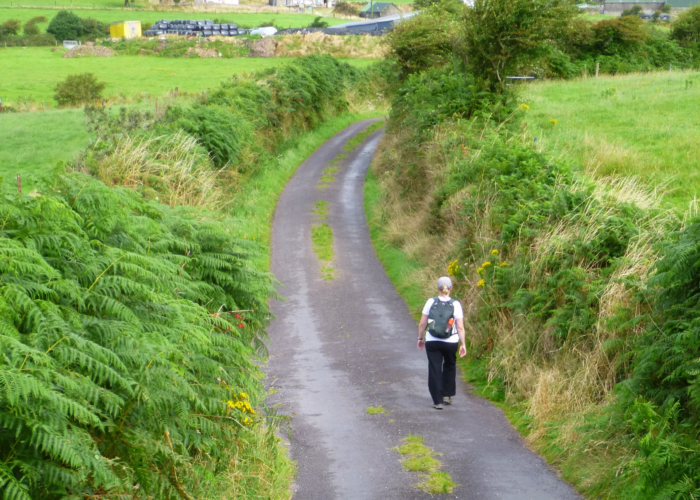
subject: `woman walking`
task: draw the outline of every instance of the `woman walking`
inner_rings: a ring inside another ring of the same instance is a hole
[[[425,347],[429,363],[428,385],[435,409],[442,410],[444,404],[450,405],[456,393],[456,355],[459,347],[459,354],[461,358],[466,355],[465,338],[465,332],[463,322],[463,311],[459,301],[451,299],[452,283],[450,277],[439,277],[437,284],[439,295],[429,299],[424,306],[418,328],[418,349],[421,350]]]

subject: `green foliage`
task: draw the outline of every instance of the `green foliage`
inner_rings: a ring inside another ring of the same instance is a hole
[[[0,25],[0,36],[14,36],[18,34],[21,28],[21,21],[14,19],[9,19]]]
[[[393,101],[391,116],[392,120],[392,127],[408,127],[420,131],[427,131],[438,123],[452,118],[470,119],[485,109],[489,117],[499,121],[504,120],[514,107],[495,103],[505,101],[486,91],[480,90],[476,85],[473,77],[462,73],[450,64],[442,68],[427,70],[417,74],[411,74],[397,92]]]
[[[48,25],[47,32],[55,36],[56,40],[60,41],[67,40],[78,40],[82,34],[82,25],[81,18],[69,11],[62,10],[58,12]]]
[[[621,17],[631,16],[635,16],[640,17],[643,13],[643,9],[641,5],[633,5],[632,7],[628,9],[624,9],[621,14]]]
[[[97,38],[109,36],[109,25],[92,18],[81,18],[69,11],[62,10],[52,19],[47,28],[47,33],[53,34],[57,41],[70,40],[94,40]]]
[[[27,21],[24,26],[23,30],[24,36],[36,36],[40,34],[40,30],[39,29],[38,24],[45,23],[47,22],[47,18],[44,16],[35,16]]]
[[[343,16],[359,16],[360,8],[351,2],[343,1],[337,1],[334,8],[334,13]]]
[[[700,44],[700,5],[697,5],[680,14],[677,20],[673,22],[671,30],[670,37],[685,46],[691,46]]]
[[[473,7],[465,11],[459,49],[465,65],[472,74],[492,90],[502,92],[505,88],[506,76],[521,75],[547,55],[552,39],[559,39],[568,28],[578,10],[569,0],[476,0]]]
[[[439,10],[429,10],[411,18],[399,24],[387,34],[387,42],[389,46],[389,56],[397,65],[400,71],[400,76],[403,80],[410,75],[434,67],[440,67],[451,61],[457,26],[456,17]]]
[[[637,16],[630,15],[618,18],[604,20],[600,22],[592,28],[595,36],[596,45],[600,53],[608,55],[620,52],[626,49],[634,48],[638,46],[648,39],[649,35],[642,28],[643,24],[642,20]]]
[[[57,192],[35,197],[5,195],[0,204],[4,222],[0,239],[5,258],[0,266],[0,309],[4,310],[0,327],[0,457],[4,498],[58,498],[99,494],[127,494],[142,498],[174,498],[186,494],[201,499],[211,481],[202,481],[204,471],[214,478],[217,462],[226,464],[236,449],[235,441],[244,428],[253,424],[247,400],[260,394],[259,371],[252,359],[254,346],[261,346],[261,333],[268,320],[266,300],[273,293],[269,278],[252,271],[247,263],[253,255],[250,245],[233,239],[221,223],[204,220],[143,201],[133,191],[108,188],[97,181],[76,176],[64,179]],[[245,310],[245,322],[233,318],[234,312]]]
[[[69,75],[63,82],[59,82],[54,89],[54,99],[58,102],[59,106],[78,105],[92,102],[95,99],[100,98],[105,87],[106,83],[98,81],[96,77],[91,73],[85,73],[83,74]]]
[[[309,26],[311,28],[325,28],[329,26],[328,22],[324,21],[322,17],[318,16],[314,20]]]

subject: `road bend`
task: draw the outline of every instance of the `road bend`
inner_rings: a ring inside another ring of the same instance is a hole
[[[298,462],[298,476],[294,487],[296,500],[422,499],[431,497],[413,486],[421,480],[418,474],[403,471],[395,448],[408,433],[422,435],[427,446],[441,454],[440,459],[459,487],[451,494],[439,497],[461,499],[566,500],[579,498],[572,488],[558,477],[539,456],[529,450],[496,406],[472,394],[465,383],[459,381],[454,404],[441,411],[434,410],[427,386],[427,360],[424,352],[415,349],[417,326],[374,253],[363,207],[363,186],[366,172],[383,131],[374,132],[350,153],[343,150],[347,141],[365,129],[373,120],[354,123],[329,140],[304,162],[282,192],[275,211],[272,233],[272,271],[281,284],[278,291],[286,300],[272,302],[275,319],[270,328],[270,360],[267,368],[269,388],[277,390],[268,403],[279,404],[278,412],[291,415],[291,457]],[[311,233],[316,201],[328,201],[328,221],[334,236],[334,280],[323,280],[320,260],[312,250]],[[347,153],[333,182],[325,189],[317,188],[324,171],[340,153]],[[382,405],[389,414],[367,415],[366,407]]]

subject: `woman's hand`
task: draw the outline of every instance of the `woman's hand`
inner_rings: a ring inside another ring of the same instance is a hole
[[[417,346],[419,350],[422,350],[424,346],[426,340],[419,338],[417,342]]]
[[[460,344],[459,351],[459,355],[460,357],[464,357],[466,354],[466,348],[464,344]]]

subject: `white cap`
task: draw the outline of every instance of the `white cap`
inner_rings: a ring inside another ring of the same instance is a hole
[[[450,278],[446,276],[444,276],[439,278],[437,282],[437,286],[438,290],[440,290],[445,286],[447,286],[447,288],[452,288],[452,283]]]

